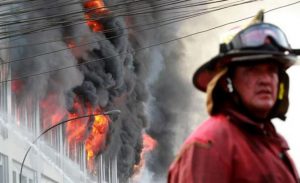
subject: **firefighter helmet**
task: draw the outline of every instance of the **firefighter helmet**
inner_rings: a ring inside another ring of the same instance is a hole
[[[263,13],[261,10],[251,23],[250,25],[237,32],[235,35],[227,37],[220,45],[220,53],[209,61],[202,65],[195,73],[193,77],[193,82],[196,87],[200,90],[206,92],[207,86],[209,82],[213,79],[215,75],[225,68],[229,67],[231,64],[243,62],[264,61],[269,60],[267,61],[277,62],[282,65],[283,69],[287,69],[297,61],[297,53],[291,48],[286,36],[284,32],[280,28],[275,25],[268,23],[263,23]]]

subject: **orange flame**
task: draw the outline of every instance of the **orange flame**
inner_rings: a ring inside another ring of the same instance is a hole
[[[42,110],[42,120],[43,128],[45,129],[56,124],[61,121],[62,121],[66,114],[66,110],[62,107],[58,107],[61,106],[58,104],[59,98],[59,96],[55,94],[51,93],[53,94],[50,94],[44,99],[40,102],[40,106]]]
[[[43,128],[45,129],[60,122],[64,120],[76,118],[82,116],[91,114],[95,114],[97,116],[77,119],[70,121],[66,124],[66,135],[68,142],[70,150],[71,156],[74,155],[75,148],[78,143],[85,143],[85,147],[87,163],[87,167],[90,171],[94,171],[94,164],[95,156],[99,154],[103,149],[105,147],[106,137],[109,128],[109,124],[110,118],[105,115],[99,115],[103,113],[99,107],[95,108],[88,104],[84,104],[77,96],[74,100],[72,111],[68,113],[63,107],[59,107],[58,103],[59,99],[58,95],[53,94],[49,94],[45,99],[40,102],[40,106],[42,110],[42,116]],[[91,129],[90,131],[87,129]]]
[[[108,13],[108,9],[106,8],[105,7],[104,2],[101,0],[89,0],[84,3],[84,8],[87,10],[85,14],[85,18],[87,19],[87,24],[93,32],[98,32],[103,30],[103,26],[98,20],[101,15],[104,15]]]
[[[94,121],[93,126],[90,134],[86,141],[85,146],[87,154],[88,168],[89,170],[93,170],[94,168],[94,161],[95,155],[96,155],[104,148],[106,139],[106,135],[108,131],[109,119],[109,117],[104,115],[96,115]],[[97,114],[101,112],[98,108],[94,114]]]
[[[139,163],[140,164],[135,165],[134,168],[134,174],[136,175],[141,169],[144,166],[145,162],[145,155],[151,151],[154,150],[154,149],[157,145],[157,141],[155,140],[147,134],[145,132],[143,135],[143,147],[142,151],[140,155],[141,159]]]
[[[68,40],[67,46],[69,46],[67,47],[71,49],[76,48],[75,42],[71,40]]]
[[[77,143],[85,142],[85,149],[87,154],[86,159],[87,157],[87,167],[91,172],[94,168],[94,164],[95,156],[100,153],[100,152],[104,147],[107,133],[109,125],[109,117],[105,115],[95,115],[93,121],[88,121],[93,118],[84,118],[75,120],[67,124],[66,130],[69,144],[72,146]],[[75,112],[69,114],[69,119],[78,117],[83,115],[90,114],[101,114],[102,112],[100,108],[94,109],[91,105],[87,104],[85,106],[87,107],[87,111],[84,111],[85,107],[81,104],[77,97],[74,102],[73,108]],[[93,124],[89,133],[88,131],[88,127],[90,123],[94,123]]]
[[[156,140],[155,140],[147,134],[145,132],[143,135],[143,146],[144,144],[143,150],[144,152],[148,152],[154,150],[154,148],[155,148],[157,144]]]
[[[69,144],[72,145],[74,145],[74,143],[78,143],[83,141],[86,135],[85,135],[87,130],[88,122],[88,118],[80,118],[82,119],[77,119],[67,123],[66,132]],[[68,114],[68,119],[76,118],[81,116],[85,114],[85,110],[83,105],[80,102],[78,98],[75,98],[73,106],[73,110],[74,112]]]

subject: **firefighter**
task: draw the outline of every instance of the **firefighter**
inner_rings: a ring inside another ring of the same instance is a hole
[[[284,33],[279,27],[263,21],[263,11],[260,11],[247,27],[243,28],[220,45],[220,53],[202,66],[195,72],[193,82],[196,88],[207,93],[207,108],[210,115],[209,119],[202,123],[186,140],[179,154],[169,168],[168,177],[168,183],[295,183],[299,182],[299,176],[291,158],[287,152],[289,148],[284,138],[277,133],[271,121],[274,117],[284,120],[288,107],[288,98],[289,78],[285,70],[297,62],[297,54],[290,46]]]

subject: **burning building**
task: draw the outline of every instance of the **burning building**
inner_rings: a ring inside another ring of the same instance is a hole
[[[146,120],[143,103],[147,100],[147,92],[142,80],[137,79],[139,63],[135,60],[132,46],[130,42],[125,18],[117,15],[126,12],[126,5],[111,5],[111,11],[101,0],[71,1],[57,1],[7,2],[1,9],[1,20],[6,20],[2,25],[2,32],[1,93],[1,109],[3,114],[2,137],[4,141],[2,147],[8,147],[7,152],[1,147],[1,167],[12,167],[2,174],[3,182],[19,182],[19,175],[25,151],[29,146],[35,146],[25,163],[21,177],[21,182],[120,182],[125,181],[133,174],[134,166],[139,164],[143,145],[142,130],[146,125]],[[41,142],[31,143],[39,134],[62,121],[69,121],[52,129],[43,135]],[[105,115],[105,111],[116,110],[122,111],[116,114]],[[11,147],[5,145],[10,141]]]

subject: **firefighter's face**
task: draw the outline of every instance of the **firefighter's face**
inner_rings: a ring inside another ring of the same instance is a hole
[[[278,65],[273,63],[261,63],[257,64],[249,65],[244,65],[236,66],[233,77],[233,84],[238,93],[239,94],[244,105],[249,111],[251,113],[255,116],[261,118],[267,117],[267,116],[274,105],[277,99],[278,85],[279,80],[278,75]]]

